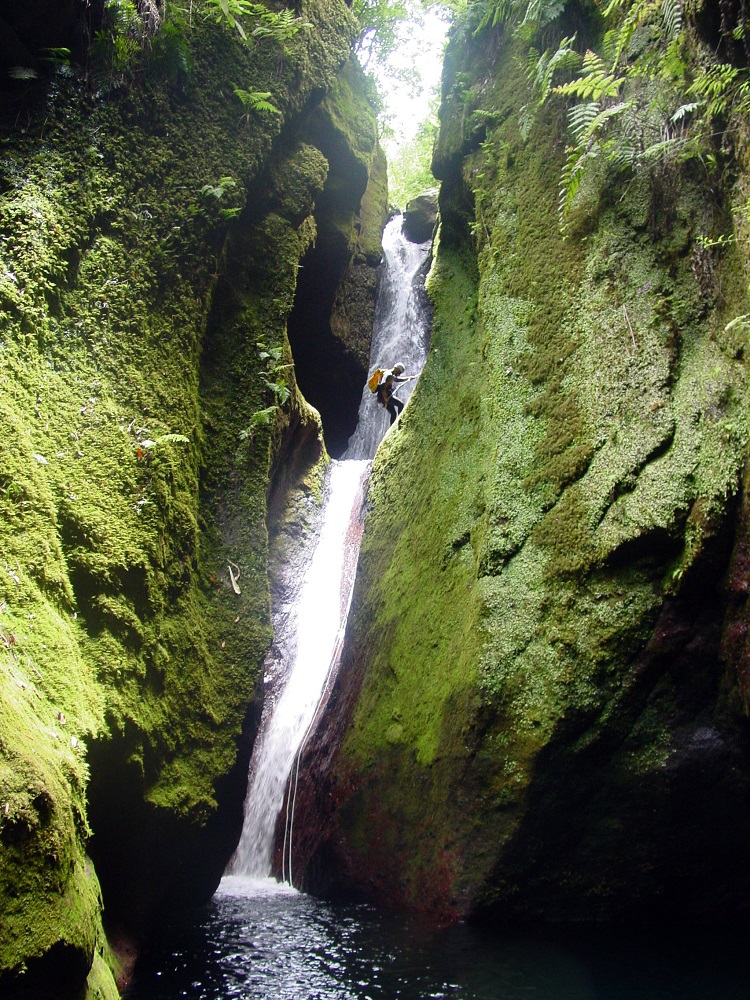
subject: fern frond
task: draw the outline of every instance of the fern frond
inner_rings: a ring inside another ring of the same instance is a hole
[[[616,97],[621,87],[625,81],[624,77],[617,78],[610,74],[603,74],[598,71],[587,76],[581,77],[568,83],[552,88],[552,92],[567,96],[574,96],[580,99],[598,101],[605,97]]]
[[[670,137],[659,142],[650,145],[645,148],[641,154],[641,159],[646,163],[654,161],[663,155],[665,159],[667,154],[677,147],[682,145],[682,139],[678,137]]]
[[[696,110],[703,105],[703,102],[692,102],[680,106],[670,117],[670,123],[675,124],[680,122],[689,114]]]
[[[602,74],[606,72],[606,65],[601,57],[591,49],[588,48],[583,58],[583,74],[587,75],[599,73]]]
[[[662,0],[661,13],[661,18],[667,39],[672,41],[679,34],[683,26],[683,10],[680,0]]]
[[[707,71],[696,78],[688,89],[688,94],[694,94],[707,98],[707,109],[710,116],[715,117],[723,116],[729,108],[733,97],[732,91],[739,85],[738,89],[747,88],[747,81],[739,82],[741,75],[746,72],[729,64],[723,63],[709,67]]]
[[[611,29],[606,32],[603,38],[601,49],[605,63],[611,67],[615,67],[619,40],[619,29]]]
[[[538,95],[538,103],[542,104],[550,92],[552,81],[556,72],[566,69],[576,69],[580,65],[581,56],[574,48],[576,34],[562,39],[556,51],[548,50],[539,57],[531,70],[530,75],[534,89]]]
[[[249,111],[262,112],[266,112],[276,114],[281,114],[280,110],[267,99],[271,96],[271,92],[249,92],[235,86],[233,90],[235,94],[242,103]]]
[[[603,148],[603,152],[609,162],[619,171],[625,170],[632,167],[636,164],[639,152],[637,146],[625,136],[618,136],[604,144]]]
[[[590,141],[599,135],[612,120],[622,114],[631,110],[635,104],[631,100],[606,107],[597,114],[590,122],[588,126],[587,133],[584,138]]]
[[[608,73],[604,61],[595,53],[589,49],[583,57],[582,76],[568,83],[552,88],[552,92],[568,96],[575,96],[583,100],[600,100],[605,97],[616,97],[626,78],[618,78]]]
[[[568,113],[568,127],[579,143],[585,135],[588,134],[592,123],[600,112],[599,104],[595,102],[579,104],[570,109]]]
[[[628,10],[618,33],[617,45],[612,63],[613,68],[617,66],[623,53],[628,49],[632,38],[636,30],[655,16],[661,8],[662,0],[636,0]],[[614,8],[614,4],[610,4],[608,11]]]
[[[531,27],[536,30],[544,27],[552,22],[561,14],[565,6],[566,0],[529,0],[524,16],[521,22],[521,27]]]
[[[520,109],[519,116],[519,129],[522,140],[525,142],[536,119],[537,111],[537,106],[532,104],[527,104]]]
[[[156,446],[164,443],[182,443],[189,444],[190,440],[186,435],[179,433],[168,433],[158,437],[155,442]]]
[[[570,148],[561,176],[561,181],[558,204],[558,208],[561,224],[564,228],[572,201],[580,187],[583,175],[583,169],[586,158],[586,152],[579,146]]]
[[[488,0],[484,13],[477,27],[474,32],[474,35],[478,35],[488,27],[495,27],[499,24],[504,24],[516,10],[518,6],[518,0]]]

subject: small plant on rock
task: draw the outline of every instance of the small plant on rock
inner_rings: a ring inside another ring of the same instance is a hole
[[[252,442],[257,431],[261,427],[270,425],[275,417],[277,412],[287,403],[291,396],[291,391],[282,372],[294,365],[282,362],[283,350],[281,346],[269,347],[262,342],[257,342],[260,362],[272,362],[266,370],[258,372],[261,378],[267,395],[270,391],[274,401],[271,405],[256,411],[251,416],[250,425],[239,433],[240,440],[248,440]]]

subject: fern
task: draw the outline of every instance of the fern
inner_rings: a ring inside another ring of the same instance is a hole
[[[206,0],[207,9],[217,23],[225,23],[237,31],[243,40],[247,40],[247,34],[239,18],[250,13],[248,8],[252,6],[245,0]]]
[[[746,72],[728,64],[720,64],[709,67],[706,72],[697,77],[688,89],[688,94],[694,94],[705,98],[708,115],[714,117],[723,117],[729,110],[734,98],[747,91],[747,81],[742,79],[741,74]]]
[[[590,132],[592,124],[598,115],[600,110],[598,103],[594,102],[584,104],[576,105],[568,112],[568,122],[569,128],[579,143],[585,141],[586,137]]]
[[[519,116],[519,127],[523,140],[526,140],[536,118],[538,109],[544,102],[550,93],[552,81],[556,73],[568,69],[577,69],[581,62],[581,55],[574,49],[575,35],[562,39],[555,51],[550,49],[539,55],[535,49],[530,49],[527,61],[527,73],[535,101],[522,107]]]
[[[269,9],[263,5],[249,0],[205,0],[210,14],[219,23],[225,23],[237,31],[243,41],[248,41],[248,34],[240,18],[251,18],[257,23],[251,32],[251,37],[270,39],[280,43],[289,40],[303,28],[311,27],[310,23],[295,15],[294,11],[285,8],[278,12]]]
[[[702,102],[693,102],[691,103],[683,104],[672,114],[669,120],[673,124],[682,123],[687,116],[702,106]]]
[[[587,155],[581,145],[574,147],[569,147],[567,159],[562,171],[558,204],[558,208],[562,226],[564,230],[570,207],[579,189],[583,176],[583,169]]]
[[[682,9],[680,0],[636,0],[628,6],[629,0],[612,0],[604,12],[605,18],[614,12],[622,10],[627,7],[623,21],[617,32],[617,42],[611,64],[613,68],[617,66],[624,52],[626,52],[637,29],[648,23],[659,21],[663,36],[666,41],[673,39],[682,30]]]
[[[634,109],[634,101],[625,101],[602,108],[596,101],[575,106],[568,113],[569,128],[576,140],[576,145],[569,147],[567,160],[562,172],[558,205],[562,229],[565,229],[569,210],[582,182],[584,168],[587,161],[603,156],[619,170],[631,166],[637,156],[637,148],[624,131],[609,138],[605,136],[615,120]]]
[[[186,435],[178,433],[167,433],[156,438],[154,444],[158,446],[164,443],[181,443],[188,444],[190,443],[189,439]]]
[[[530,41],[534,34],[560,16],[564,10],[567,0],[481,0],[476,6],[483,12],[474,34],[478,35],[486,29],[508,24],[515,19],[517,23],[516,33]]]
[[[310,22],[304,21],[299,17],[295,15],[294,10],[284,9],[279,12],[272,11],[259,4],[251,4],[252,10],[251,12],[258,22],[252,33],[253,37],[270,39],[278,43],[282,43],[291,39],[301,30],[312,27]]]
[[[574,96],[584,100],[591,100],[598,101],[606,97],[616,97],[625,80],[624,76],[618,78],[611,74],[607,73],[604,61],[591,50],[587,50],[583,60],[583,75],[568,83],[552,88],[552,92],[567,96]]]
[[[216,185],[206,184],[201,187],[201,194],[205,197],[212,197],[220,201],[226,192],[237,187],[237,182],[231,177],[222,177]]]
[[[271,92],[250,92],[234,86],[233,91],[246,109],[245,121],[249,124],[249,118],[250,112],[265,113],[270,113],[280,115],[281,111],[267,99],[271,97]]]
[[[273,382],[265,378],[263,380],[264,384],[273,394],[276,399],[278,404],[282,406],[289,400],[291,393],[289,388],[283,378],[278,380],[278,382]]]
[[[239,432],[239,439],[253,441],[256,432],[260,427],[270,425],[279,409],[277,405],[272,405],[264,409],[256,411],[251,415],[250,421],[250,426],[244,429]]]
[[[675,39],[681,32],[683,25],[683,10],[680,0],[663,0],[661,10],[661,19],[664,29],[666,37],[670,41]]]
[[[519,27],[519,35],[532,35],[558,18],[565,8],[566,0],[529,0],[524,16]]]
[[[567,69],[577,69],[581,63],[581,56],[574,48],[576,36],[562,38],[556,51],[548,50],[536,59],[537,54],[532,48],[530,52],[529,67],[529,77],[540,105],[544,102],[549,94],[554,76],[556,72]]]
[[[520,5],[519,0],[487,0],[483,14],[477,27],[474,32],[475,36],[479,34],[489,27],[493,28],[500,24],[505,24],[518,9]]]

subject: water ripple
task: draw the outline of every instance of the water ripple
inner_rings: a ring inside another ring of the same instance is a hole
[[[365,905],[334,906],[270,881],[227,876],[210,904],[196,913],[186,914],[166,927],[161,944],[141,959],[127,1000],[427,1000],[727,1000],[746,1000],[749,985],[742,950],[730,935],[708,932],[671,939],[585,932],[555,936],[496,935],[467,926],[439,929],[416,918],[390,915]]]

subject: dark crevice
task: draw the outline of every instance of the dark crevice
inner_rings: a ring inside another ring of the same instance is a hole
[[[315,248],[306,255],[302,262],[293,309],[288,321],[288,334],[293,353],[298,384],[305,397],[321,414],[327,450],[334,457],[340,456],[356,426],[359,403],[366,372],[361,363],[332,332],[331,318],[339,285],[348,263],[348,252],[339,232],[320,232]]]

